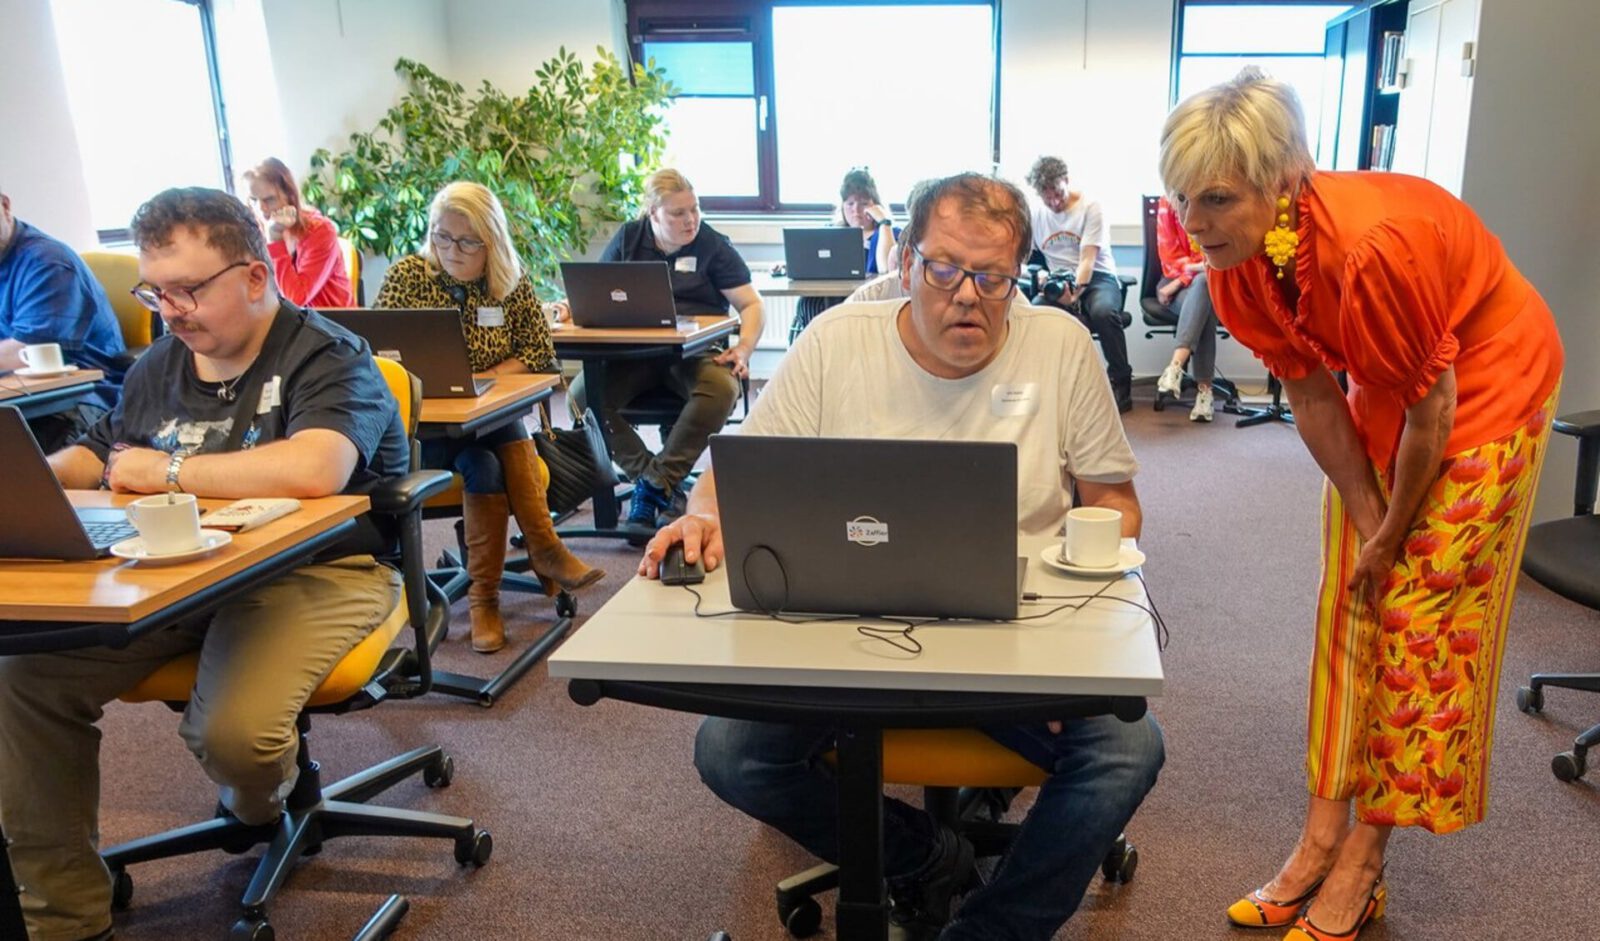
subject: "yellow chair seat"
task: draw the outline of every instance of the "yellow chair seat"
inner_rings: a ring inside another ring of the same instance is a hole
[[[341,702],[355,695],[371,680],[382,658],[400,631],[408,626],[408,609],[403,598],[381,624],[338,662],[308,700],[307,706],[319,706]],[[166,662],[119,698],[127,702],[186,702],[191,698],[201,656],[197,651]]]
[[[450,486],[424,501],[423,505],[424,510],[445,507],[454,507],[458,508],[463,504],[464,484],[462,475],[453,473]]]
[[[1041,785],[1047,776],[1044,770],[981,732],[970,729],[899,729],[883,731],[883,775],[885,783],[937,787],[1033,787]],[[836,758],[830,751],[825,757],[831,764]]]

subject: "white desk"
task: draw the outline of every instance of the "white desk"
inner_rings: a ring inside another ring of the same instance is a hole
[[[764,297],[846,297],[863,284],[877,276],[873,275],[863,279],[791,279],[787,277],[775,277],[767,273],[757,273],[752,275],[752,286]]]
[[[887,926],[882,877],[882,728],[1022,723],[1110,712],[1131,721],[1144,714],[1144,697],[1161,694],[1164,678],[1152,619],[1138,608],[1103,599],[1035,621],[929,624],[914,631],[923,653],[914,655],[860,634],[855,628],[869,619],[791,625],[757,616],[696,618],[693,597],[681,588],[635,578],[588,620],[548,661],[551,676],[568,678],[571,697],[585,705],[605,696],[672,709],[750,719],[832,725],[839,730],[837,772],[840,811],[838,939],[883,939]],[[1106,581],[1069,577],[1036,560],[1050,538],[1020,539],[1019,551],[1030,556],[1024,590],[1049,595],[1091,595]],[[702,612],[730,611],[725,567],[701,583]],[[1130,575],[1119,579],[1107,593],[1142,602],[1142,584]],[[1064,600],[1023,604],[1023,613],[1043,613]],[[929,578],[953,577],[953,572],[930,567]]]

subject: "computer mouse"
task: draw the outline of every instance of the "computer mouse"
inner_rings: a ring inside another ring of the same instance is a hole
[[[674,543],[668,549],[662,561],[660,569],[660,582],[667,586],[697,584],[703,582],[705,575],[703,559],[690,564],[684,560],[684,548],[682,543]]]
[[[770,273],[772,277],[786,277],[786,266],[782,263],[773,264]]]

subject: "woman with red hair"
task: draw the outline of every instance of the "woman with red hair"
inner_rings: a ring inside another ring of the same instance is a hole
[[[336,229],[332,222],[316,210],[301,203],[300,192],[292,173],[282,161],[269,157],[243,175],[251,203],[256,209],[268,238],[268,249],[273,265],[280,295],[297,305],[318,308],[353,307],[354,294]]]

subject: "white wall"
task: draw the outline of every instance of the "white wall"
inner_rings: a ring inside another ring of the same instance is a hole
[[[1600,408],[1600,374],[1593,366],[1600,357],[1600,268],[1587,234],[1600,198],[1600,111],[1582,99],[1582,89],[1600,87],[1600,60],[1594,56],[1593,38],[1600,33],[1600,3],[1528,3],[1523,0],[1482,0],[1462,194],[1500,238],[1517,266],[1537,287],[1556,315],[1568,363],[1562,393],[1562,412]],[[1557,434],[1552,441],[1536,508],[1541,519],[1570,514],[1576,449],[1572,439]]]
[[[76,134],[72,123],[49,0],[0,0],[0,107],[0,188],[11,198],[14,214],[81,251],[97,247]]]
[[[472,89],[485,79],[510,95],[520,94],[534,83],[534,72],[563,46],[587,65],[594,60],[596,46],[603,46],[621,59],[627,58],[624,43],[625,15],[621,0],[566,0],[562,2],[533,2],[526,0],[455,0],[444,3],[451,63],[451,77]]]

